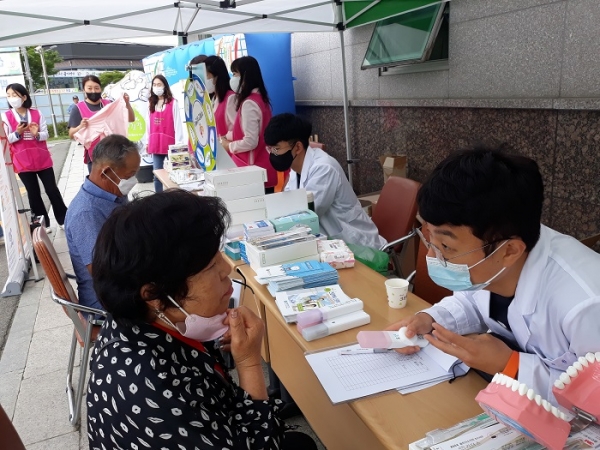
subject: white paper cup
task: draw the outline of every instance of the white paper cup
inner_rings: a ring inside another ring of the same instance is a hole
[[[386,290],[388,299],[388,305],[392,308],[399,309],[405,307],[407,303],[407,297],[409,282],[406,280],[398,278],[393,278],[385,281]]]

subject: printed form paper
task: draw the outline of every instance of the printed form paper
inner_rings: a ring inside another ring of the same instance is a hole
[[[408,388],[417,385],[426,385],[436,381],[450,379],[451,375],[435,361],[438,350],[431,346],[425,347],[422,351],[411,355],[403,355],[393,352],[366,354],[340,355],[340,351],[344,349],[356,349],[361,347],[357,344],[350,346],[306,355],[307,360],[333,403],[338,403],[355,399],[393,389]],[[431,347],[436,351],[427,350]]]

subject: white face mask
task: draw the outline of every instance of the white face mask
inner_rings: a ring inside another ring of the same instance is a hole
[[[137,183],[137,180],[135,176],[133,176],[127,179],[121,179],[115,172],[112,168],[110,168],[114,175],[120,180],[118,184],[113,181],[110,177],[107,177],[112,183],[116,185],[123,196],[127,196],[129,193]]]
[[[214,78],[207,78],[206,81],[205,85],[206,89],[209,94],[213,94],[215,91],[215,89]]]
[[[10,103],[11,107],[16,109],[21,107],[23,104],[23,100],[19,97],[9,97],[7,98],[9,105]]]
[[[240,86],[240,77],[235,76],[230,79],[230,86],[233,91],[237,93]]]
[[[153,93],[158,96],[163,96],[164,92],[164,87],[154,87],[153,85],[152,89]]]

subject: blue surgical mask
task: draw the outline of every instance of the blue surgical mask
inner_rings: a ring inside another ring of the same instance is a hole
[[[499,272],[486,282],[477,284],[472,284],[469,270],[474,267],[480,264],[491,256],[507,242],[505,241],[487,256],[475,264],[471,266],[464,264],[457,264],[446,261],[446,267],[435,257],[428,257],[426,258],[429,277],[438,285],[452,291],[476,291],[484,289],[506,269],[504,266]]]

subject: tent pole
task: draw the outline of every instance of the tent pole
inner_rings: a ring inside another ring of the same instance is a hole
[[[343,77],[343,99],[344,121],[346,148],[346,152],[348,172],[348,179],[351,186],[353,187],[353,169],[352,165],[353,163],[349,127],[349,116],[348,95],[347,76],[345,50],[344,30],[339,30]]]

